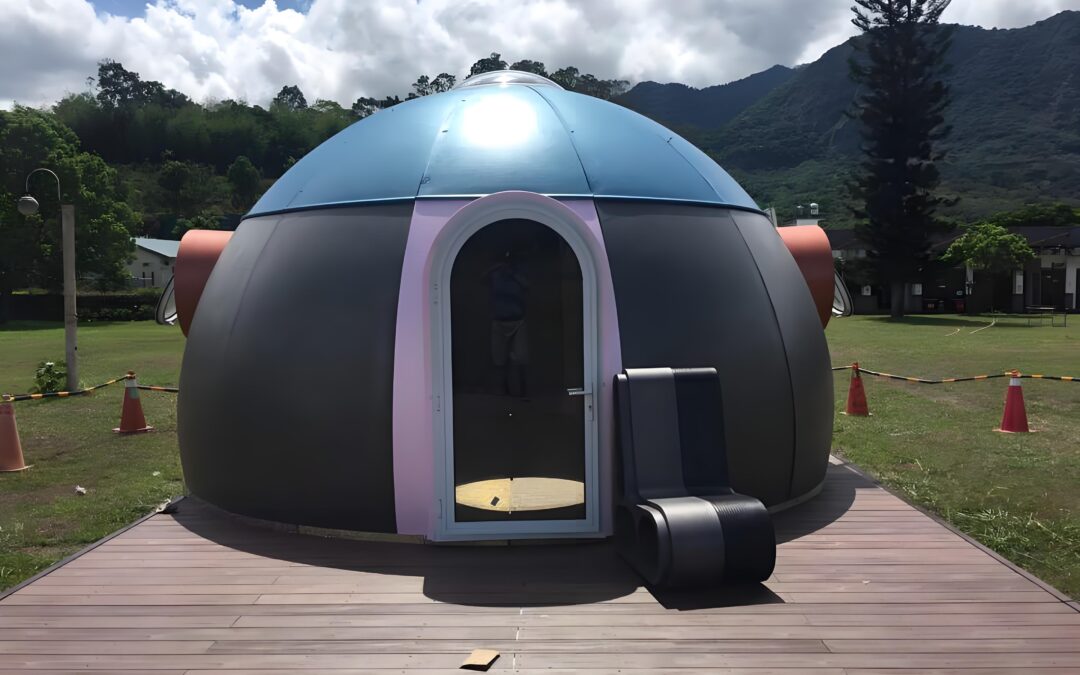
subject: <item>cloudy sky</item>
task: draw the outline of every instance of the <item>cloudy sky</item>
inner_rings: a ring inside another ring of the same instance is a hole
[[[111,57],[148,79],[158,80],[199,100],[241,99],[264,104],[285,84],[299,84],[309,99],[329,98],[347,105],[361,95],[405,94],[418,74],[464,73],[478,57],[497,50],[509,61],[526,58],[543,61],[551,69],[570,64],[604,78],[685,82],[700,87],[735,80],[777,64],[791,65],[811,61],[853,33],[847,0],[277,0],[0,0],[0,106],[49,104],[68,92],[83,91],[99,60]],[[1080,0],[954,0],[944,17],[947,22],[1002,28],[1022,27],[1066,9],[1080,9]]]

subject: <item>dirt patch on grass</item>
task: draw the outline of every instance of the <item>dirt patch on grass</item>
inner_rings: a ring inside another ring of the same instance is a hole
[[[48,485],[35,488],[29,491],[15,491],[0,493],[0,514],[13,512],[15,504],[23,507],[50,503],[73,493],[73,486],[63,485]]]
[[[81,549],[81,547],[73,545],[45,545],[43,546],[27,546],[15,548],[15,551],[21,553],[37,558],[56,561],[64,558]]]

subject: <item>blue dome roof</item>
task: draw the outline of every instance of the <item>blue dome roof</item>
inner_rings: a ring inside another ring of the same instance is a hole
[[[661,125],[616,104],[535,81],[471,85],[401,103],[355,123],[316,148],[285,173],[259,200],[247,217],[330,206],[406,199],[476,197],[506,190],[525,190],[556,197],[584,197],[692,202],[758,210],[756,204],[726,172],[692,144]]]

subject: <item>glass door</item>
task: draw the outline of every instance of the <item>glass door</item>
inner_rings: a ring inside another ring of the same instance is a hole
[[[502,220],[480,229],[467,240],[453,262],[449,285],[452,412],[452,523],[457,524],[494,523],[486,530],[511,535],[516,532],[557,531],[562,523],[585,520],[589,426],[592,414],[592,378],[586,376],[586,325],[581,264],[567,242],[554,229],[530,220]]]

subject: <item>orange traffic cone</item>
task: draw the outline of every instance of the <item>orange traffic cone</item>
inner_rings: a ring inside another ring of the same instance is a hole
[[[125,383],[125,389],[120,426],[112,430],[117,433],[124,434],[147,432],[154,430],[146,422],[142,408],[134,371],[129,371]]]
[[[0,472],[17,472],[29,468],[25,463],[17,428],[14,406],[11,402],[2,402],[0,406]]]
[[[869,412],[863,383],[861,379],[858,361],[851,365],[852,372],[849,389],[846,407],[845,414],[852,416],[870,416]]]
[[[1008,433],[1026,433],[1030,431],[1028,424],[1019,372],[1013,370],[1006,396],[1002,420],[1000,426],[996,431]]]

